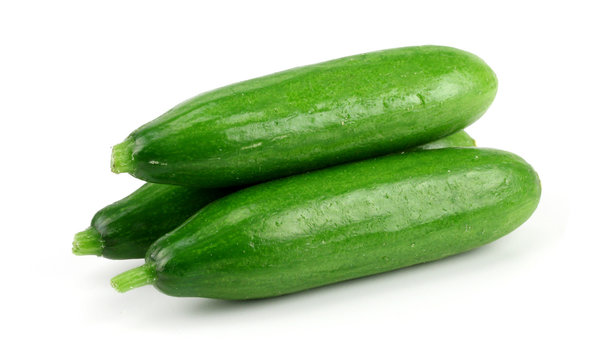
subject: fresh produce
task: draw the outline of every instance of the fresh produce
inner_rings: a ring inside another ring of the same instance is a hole
[[[497,92],[497,78],[490,68],[477,56],[451,47],[421,46],[386,50],[343,58],[294,69],[226,86],[191,98],[139,128],[112,149],[112,172],[126,172],[149,182],[129,196],[101,210],[95,215],[89,228],[75,235],[72,251],[78,255],[96,254],[115,259],[145,257],[145,264],[112,278],[113,287],[123,292],[149,283],[168,295],[240,300],[273,297],[431,261],[476,248],[508,234],[529,218],[539,203],[541,187],[537,173],[520,157],[500,150],[471,148],[476,143],[462,130],[486,112]]]
[[[152,284],[164,293],[175,296],[192,296],[226,299],[247,299],[271,297],[400,268],[441,258],[466,251],[502,237],[526,221],[535,209],[540,197],[540,182],[534,170],[518,156],[500,150],[467,148],[446,148],[385,156],[280,179],[241,190],[209,204],[181,226],[157,240],[147,252],[145,265],[116,276],[111,283],[117,290],[124,291],[146,284]]]
[[[497,88],[497,78],[488,66],[476,56],[458,49],[436,46],[421,46],[387,50],[352,56],[289,70],[235,84],[202,94],[186,101],[131,133],[125,141],[112,149],[112,170],[117,173],[126,172],[146,181],[208,188],[246,185],[346,162],[378,156],[429,142],[461,130],[481,116],[494,99]]]
[[[179,186],[147,183],[127,197],[108,206],[97,212],[93,219],[89,228],[76,234],[73,244],[73,253],[77,255],[96,255],[114,259],[120,259],[143,258],[150,245],[158,238],[180,225],[201,208],[210,202],[231,192],[232,190],[191,189]],[[430,149],[445,147],[465,147],[476,146],[474,141],[464,130],[454,134],[427,144],[416,147],[411,150]]]
[[[192,189],[178,186],[155,184],[145,184],[127,197],[107,206],[96,213],[91,222],[91,226],[85,230],[76,234],[73,244],[73,253],[77,255],[96,255],[114,259],[142,258],[151,244],[161,236],[175,228],[208,203],[230,192],[230,190],[200,189]]]
[[[426,150],[443,148],[454,147],[475,147],[476,143],[474,139],[464,131],[461,131],[437,140],[411,148],[411,150]]]

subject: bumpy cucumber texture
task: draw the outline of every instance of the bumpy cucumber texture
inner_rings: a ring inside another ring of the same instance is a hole
[[[194,189],[178,186],[155,184],[145,184],[129,196],[102,209],[96,213],[89,228],[75,235],[75,239],[73,243],[73,252],[77,255],[96,255],[114,259],[120,259],[143,258],[150,245],[161,236],[177,227],[206,204],[233,191],[232,189],[212,190]],[[475,146],[475,142],[464,130],[444,138],[410,149],[415,150],[431,149],[445,147],[468,147]]]
[[[131,133],[125,141],[112,149],[112,168],[113,172],[127,172],[145,181],[209,188],[246,185],[342,163],[386,154],[429,142],[459,131],[479,118],[493,101],[497,88],[497,79],[490,67],[475,55],[454,48],[435,46],[422,46],[386,50],[347,57],[318,64],[297,68],[235,84],[202,94],[186,101]]]
[[[338,166],[269,182],[244,189],[210,203],[180,227],[157,240],[147,252],[145,265],[112,278],[112,285],[121,292],[150,283],[164,293],[175,296],[189,296],[228,299],[247,299],[277,296],[341,281],[379,273],[433,260],[466,251],[493,241],[512,231],[529,218],[539,202],[541,188],[538,176],[528,164],[516,155],[499,150],[467,148],[447,148],[386,156]]]

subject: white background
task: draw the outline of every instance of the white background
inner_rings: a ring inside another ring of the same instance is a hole
[[[467,1],[373,1],[328,3],[321,1],[233,2],[71,1],[3,1],[0,6],[1,241],[0,246],[2,359],[36,356],[85,359],[116,358],[335,358],[394,358],[511,359],[544,358],[593,359],[595,255],[593,177],[594,70],[593,12],[584,1],[493,2]],[[481,146],[502,148],[520,154],[536,168],[542,179],[543,197],[535,216],[512,234],[483,248],[433,263],[270,300],[237,302],[167,297],[149,286],[119,295],[109,285],[109,278],[143,261],[112,261],[101,258],[72,256],[70,248],[73,234],[85,228],[95,211],[135,190],[141,182],[127,175],[115,175],[109,172],[110,148],[130,132],[190,96],[227,84],[289,68],[373,50],[421,44],[449,45],[472,52],[483,58],[499,76],[499,94],[487,114],[467,130]]]

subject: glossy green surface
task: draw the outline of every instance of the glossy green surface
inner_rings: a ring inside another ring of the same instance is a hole
[[[230,190],[215,190],[193,189],[170,185],[150,184],[145,184],[127,197],[103,208],[96,213],[92,220],[90,229],[80,233],[86,235],[93,230],[97,235],[101,250],[96,253],[88,252],[87,254],[101,255],[107,258],[118,259],[143,258],[149,246],[158,238],[177,227],[200,209],[210,202],[227,194]]]
[[[146,184],[131,195],[99,211],[91,227],[75,235],[75,240],[73,244],[73,252],[77,255],[102,255],[114,259],[120,259],[143,258],[152,242],[181,224],[202,207],[212,201],[233,191],[232,189],[224,190],[193,190],[179,186],[152,184]],[[474,141],[464,130],[444,138],[416,147],[410,150],[433,149],[443,147],[466,147],[475,145]],[[101,232],[109,241],[105,242],[102,238]],[[101,228],[100,234],[95,227]]]
[[[540,197],[540,183],[537,175],[529,165],[516,155],[499,150],[467,148],[447,148],[394,155],[357,162],[290,177],[246,188],[209,204],[183,225],[156,241],[147,252],[146,265],[114,278],[113,286],[124,291],[141,284],[152,283],[164,293],[175,296],[191,296],[230,299],[245,299],[271,297],[400,268],[441,258],[466,251],[502,237],[526,221],[536,208]]]
[[[348,57],[285,71],[235,84],[202,94],[190,99],[133,132],[123,143],[114,147],[112,155],[112,171],[128,172],[137,177],[151,182],[206,187],[220,187],[250,184],[350,161],[382,155],[429,142],[461,130],[481,116],[494,99],[497,88],[497,77],[484,62],[474,55],[454,48],[431,46],[421,46],[386,50]]]
[[[431,142],[412,148],[411,150],[427,150],[444,148],[451,147],[475,147],[476,143],[474,139],[464,131],[459,131],[459,132]]]

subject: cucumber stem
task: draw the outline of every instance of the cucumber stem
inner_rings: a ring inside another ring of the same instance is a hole
[[[72,253],[79,256],[84,255],[94,255],[101,256],[103,251],[104,244],[103,240],[101,236],[97,230],[92,227],[90,227],[85,230],[75,234],[73,243],[72,244]]]
[[[134,268],[118,275],[111,279],[111,285],[119,292],[125,292],[135,288],[154,283],[156,279],[156,272],[154,266],[149,264],[145,264],[139,267]]]
[[[132,151],[134,144],[134,139],[129,136],[126,140],[121,143],[116,145],[112,147],[111,162],[111,168],[112,172],[117,173],[121,173],[130,172],[134,170],[133,163],[133,158]]]

